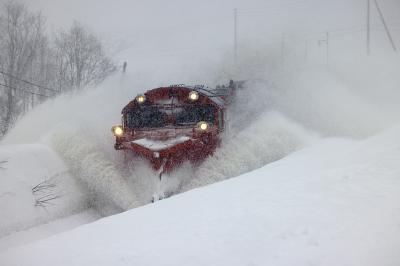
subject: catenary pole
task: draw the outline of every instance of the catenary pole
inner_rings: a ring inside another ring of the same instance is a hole
[[[281,41],[281,62],[283,68],[285,64],[285,36],[286,35],[282,34]]]
[[[370,0],[367,0],[367,19],[366,23],[367,25],[366,29],[367,27],[367,33],[366,31],[367,35],[366,42],[367,55],[370,55]]]
[[[329,68],[330,58],[330,33],[328,32],[326,32],[326,63],[328,68]]]
[[[234,20],[234,62],[235,66],[237,62],[237,48],[238,50],[237,43],[237,8],[234,8],[233,12]]]
[[[379,14],[381,20],[383,24],[388,38],[391,44],[394,51],[398,50],[397,49],[388,27],[383,14],[379,5],[378,1],[376,0],[374,0],[375,4],[376,7]]]

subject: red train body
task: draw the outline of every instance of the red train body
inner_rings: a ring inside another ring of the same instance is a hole
[[[228,86],[219,86],[215,89],[210,89],[203,86],[195,86],[175,85],[153,89],[137,97],[122,109],[122,125],[114,126],[112,130],[116,138],[115,149],[122,150],[147,158],[151,163],[154,169],[161,174],[172,170],[183,162],[188,160],[195,164],[200,162],[215,151],[220,142],[220,137],[225,127],[225,116],[226,108],[234,95],[237,84],[231,81]]]

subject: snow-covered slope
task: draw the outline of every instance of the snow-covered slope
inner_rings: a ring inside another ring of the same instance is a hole
[[[373,266],[377,265],[396,266],[400,264],[400,169],[398,165],[400,158],[400,128],[392,130],[363,141],[344,139],[327,139],[262,168],[233,179],[185,193],[157,203],[105,218],[93,223],[30,245],[6,251],[0,255],[0,265],[216,265],[324,265]]]
[[[22,231],[14,232],[0,239],[0,252],[3,252],[5,250],[37,241],[41,239],[44,239],[61,232],[67,231],[80,226],[87,223],[93,222],[101,217],[97,211],[93,209],[88,209],[81,212],[74,214],[69,213],[71,212],[65,212],[64,215],[65,217],[49,221],[46,223]]]
[[[87,197],[75,180],[70,175],[65,165],[58,155],[48,147],[42,144],[31,144],[7,146],[0,146],[0,161],[5,161],[0,166],[0,208],[1,212],[0,227],[0,238],[13,232],[22,230],[59,218],[83,211],[88,208]]]

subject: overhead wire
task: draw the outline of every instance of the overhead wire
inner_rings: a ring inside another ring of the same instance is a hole
[[[11,86],[1,83],[0,82],[0,86],[7,88],[16,90],[20,90],[26,93],[28,93],[34,95],[40,96],[48,98],[52,97],[44,94],[34,92],[24,89]]]
[[[54,89],[49,88],[41,85],[36,84],[32,82],[19,78],[0,69],[0,73],[11,78],[25,83],[36,87],[44,89],[50,91],[54,92],[59,93],[59,91]]]

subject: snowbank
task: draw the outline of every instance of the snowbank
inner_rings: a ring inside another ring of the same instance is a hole
[[[62,217],[83,211],[88,207],[87,202],[87,196],[76,182],[70,175],[65,165],[55,152],[46,146],[41,144],[24,144],[26,145],[0,146],[0,160],[5,162],[1,164],[0,173],[0,208],[1,212],[0,225],[0,237],[44,223]]]
[[[400,259],[400,169],[398,165],[400,154],[399,127],[397,129],[363,141],[355,141],[343,139],[328,139],[260,169],[230,180],[198,189],[143,207],[97,221],[93,223],[30,245],[6,251],[0,255],[1,265],[210,265],[347,265],[351,266],[400,265]]]
[[[37,226],[5,236],[0,239],[0,252],[8,249],[13,248],[47,238],[58,233],[70,230],[84,224],[92,222],[100,218],[100,216],[96,210],[92,209],[88,209],[82,212],[51,221],[47,223]]]

